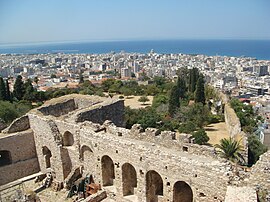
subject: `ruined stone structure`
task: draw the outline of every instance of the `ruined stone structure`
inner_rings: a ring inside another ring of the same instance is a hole
[[[231,198],[231,192],[227,193],[228,185],[241,187],[245,186],[252,190],[259,185],[270,189],[270,181],[250,183],[248,179],[258,178],[254,175],[259,175],[262,181],[264,176],[269,178],[269,174],[265,174],[265,169],[269,169],[269,154],[265,155],[258,164],[255,173],[250,173],[251,177],[240,168],[240,175],[236,176],[234,166],[229,162],[218,157],[213,147],[196,145],[191,143],[188,135],[182,134],[178,136],[173,132],[160,132],[156,129],[150,127],[144,131],[137,123],[130,130],[123,128],[124,122],[123,112],[124,108],[123,101],[110,98],[104,98],[93,96],[70,95],[54,99],[40,107],[29,112],[27,116],[29,120],[29,128],[23,132],[16,132],[23,128],[22,120],[15,121],[5,132],[12,131],[7,137],[17,137],[18,134],[29,135],[29,140],[23,140],[35,145],[21,148],[26,150],[32,148],[29,158],[32,154],[35,168],[19,175],[21,176],[40,171],[44,173],[52,171],[55,183],[63,183],[65,187],[69,187],[75,180],[77,175],[90,176],[107,192],[107,196],[117,201],[160,202],[224,201],[226,195]],[[13,158],[16,152],[16,148],[6,148],[2,151],[2,144],[0,152],[8,151]],[[0,170],[0,179],[3,179],[2,171],[7,165],[1,165]],[[8,166],[14,166],[14,170],[17,165],[12,163]],[[25,168],[31,168],[29,163]]]

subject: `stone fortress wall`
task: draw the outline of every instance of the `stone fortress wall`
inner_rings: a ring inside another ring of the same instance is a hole
[[[0,165],[0,185],[3,185],[7,183],[15,180],[29,175],[40,171],[38,161],[36,154],[36,150],[33,133],[32,129],[28,129],[28,130],[20,132],[16,132],[8,134],[0,134],[0,154],[1,158]]]
[[[242,131],[240,121],[235,112],[230,105],[228,101],[227,95],[220,93],[220,97],[222,101],[224,104],[224,114],[226,126],[230,135],[230,137],[236,140],[241,142],[241,144],[243,147],[243,156],[247,162],[248,152],[248,145],[247,138],[248,138],[246,133]]]
[[[124,121],[123,112],[124,108],[123,101],[109,98],[102,98],[94,96],[70,95],[51,100],[43,106],[28,113],[29,121],[33,136],[39,168],[41,172],[53,172],[55,182],[64,183],[68,186],[74,179],[75,174],[79,172],[84,176],[91,174],[96,183],[100,183],[107,192],[108,196],[118,201],[184,201],[224,201],[228,185],[235,185],[240,186],[243,181],[247,182],[248,176],[243,170],[239,169],[242,174],[241,178],[236,178],[233,165],[217,156],[214,148],[190,143],[189,136],[184,134],[177,136],[172,132],[160,132],[152,127],[143,131],[139,124],[134,125],[131,130],[122,128]],[[257,181],[252,187],[259,185],[270,188],[270,182]],[[260,175],[264,172],[260,165],[254,175]],[[265,166],[269,166],[269,161],[263,161]],[[12,153],[15,148],[9,148]]]

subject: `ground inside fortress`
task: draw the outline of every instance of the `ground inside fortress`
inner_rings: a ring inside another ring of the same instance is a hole
[[[66,189],[63,189],[59,191],[55,191],[50,187],[43,190],[36,194],[36,195],[39,199],[42,202],[47,202],[51,201],[56,202],[64,202],[62,201],[69,202],[74,202],[77,196],[73,196],[72,198],[67,198],[68,192]],[[42,182],[35,183],[33,178],[33,180],[26,181],[21,184],[13,186],[8,189],[7,189],[4,191],[9,193],[7,194],[11,196],[10,200],[6,198],[7,201],[5,202],[12,201],[13,197],[16,196],[15,190],[21,190],[23,194],[28,194],[26,195],[33,193],[33,191],[42,185]],[[108,198],[105,198],[105,199],[101,201],[106,202],[117,202],[113,200]],[[132,200],[131,198],[131,201],[135,201],[137,200]],[[13,183],[17,181],[12,182]]]
[[[219,144],[221,139],[225,138],[229,138],[230,136],[227,129],[225,122],[219,122],[221,123],[209,124],[209,125],[205,127],[206,132],[209,137],[210,138],[209,143],[213,145],[218,144]]]
[[[133,109],[146,108],[144,107],[150,106],[152,105],[153,97],[154,96],[148,96],[146,97],[150,100],[144,103],[138,101],[141,96],[128,96],[130,97],[125,96],[124,103],[125,106],[128,106]]]
[[[219,122],[221,123],[209,124],[209,125],[205,127],[206,132],[209,137],[210,138],[209,143],[213,145],[218,144],[219,144],[221,139],[230,137],[226,126],[225,122]],[[153,100],[153,96],[148,96],[146,97],[150,100],[144,103],[144,104],[138,101],[141,96],[129,96],[128,99],[126,95],[124,101],[125,106],[129,106],[130,108],[135,109],[144,108],[148,106],[151,106]]]

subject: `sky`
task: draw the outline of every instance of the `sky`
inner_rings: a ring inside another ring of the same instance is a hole
[[[259,40],[270,39],[270,0],[45,0],[0,0],[0,43],[21,43],[44,42],[81,41],[133,40],[185,39],[254,39]]]

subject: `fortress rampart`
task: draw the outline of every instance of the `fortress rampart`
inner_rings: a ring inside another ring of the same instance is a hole
[[[26,130],[33,139],[35,151],[33,157],[38,163],[37,171],[53,173],[55,183],[63,183],[68,188],[74,181],[78,173],[84,176],[92,176],[95,182],[100,184],[110,198],[120,201],[139,201],[143,202],[158,201],[164,202],[191,201],[224,201],[228,185],[236,186],[249,185],[247,181],[249,173],[245,173],[242,168],[238,168],[240,175],[236,176],[234,165],[227,161],[218,157],[213,147],[197,145],[190,143],[189,135],[183,133],[178,136],[173,132],[166,131],[161,132],[154,128],[149,128],[144,131],[137,123],[130,130],[121,127],[124,123],[123,112],[124,108],[123,101],[109,98],[103,98],[92,96],[71,95],[52,100],[39,108],[35,109],[28,113],[30,129]],[[262,163],[257,165],[257,170],[253,175],[264,176],[261,164],[269,166],[262,156]],[[269,188],[269,182],[256,181],[249,186],[253,187],[260,185]],[[8,148],[13,152],[14,148]]]

